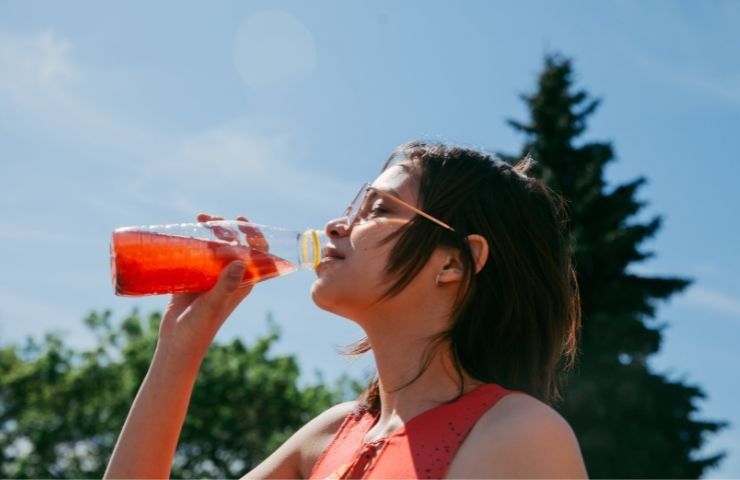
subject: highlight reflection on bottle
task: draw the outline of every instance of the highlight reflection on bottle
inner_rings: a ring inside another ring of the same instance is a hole
[[[252,284],[292,272],[302,267],[314,267],[319,260],[317,252],[321,242],[318,234],[310,230],[302,234],[288,230],[261,226],[258,230],[253,224],[231,221],[153,227],[132,227],[117,229],[113,234],[111,245],[111,270],[115,293],[122,296],[133,296],[206,291],[214,286],[224,268],[233,261],[240,258],[246,266],[242,284]],[[291,263],[278,253],[294,254],[296,261]]]

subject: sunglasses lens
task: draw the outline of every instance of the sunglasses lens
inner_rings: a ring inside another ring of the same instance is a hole
[[[368,189],[368,185],[366,183],[360,190],[357,194],[349,207],[348,207],[346,215],[349,226],[354,224],[366,198]]]

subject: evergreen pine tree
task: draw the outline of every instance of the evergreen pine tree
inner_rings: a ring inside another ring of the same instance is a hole
[[[523,154],[531,154],[539,163],[534,173],[569,200],[574,257],[581,290],[583,319],[579,364],[566,380],[562,403],[554,406],[570,423],[578,436],[589,473],[593,477],[612,477],[697,478],[722,460],[724,452],[701,458],[695,456],[709,432],[716,432],[727,425],[723,422],[699,421],[691,415],[697,410],[696,401],[706,396],[699,387],[670,379],[648,368],[647,358],[660,348],[662,331],[666,324],[655,324],[657,302],[683,290],[692,282],[688,279],[672,277],[649,277],[628,272],[628,266],[653,256],[653,252],[642,251],[638,246],[659,231],[662,218],[658,215],[645,224],[631,218],[647,204],[635,198],[636,191],[647,181],[642,177],[607,190],[603,175],[605,165],[615,158],[610,143],[577,143],[576,139],[585,131],[588,117],[598,108],[599,100],[591,98],[585,90],[574,91],[570,60],[557,55],[547,55],[536,93],[522,96],[528,107],[531,118],[527,123],[509,120],[509,125],[527,136]]]

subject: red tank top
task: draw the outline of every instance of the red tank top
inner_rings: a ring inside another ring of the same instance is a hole
[[[407,422],[392,434],[372,443],[363,443],[364,437],[377,420],[377,414],[373,415],[361,408],[348,414],[330,444],[317,461],[309,478],[314,479],[381,478],[391,479],[404,478],[444,478],[452,459],[468,433],[482,415],[506,395],[519,391],[508,390],[496,384],[484,384],[469,392],[454,402],[437,406],[419,414]]]

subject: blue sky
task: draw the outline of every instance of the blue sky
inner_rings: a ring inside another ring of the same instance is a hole
[[[578,84],[604,100],[583,140],[613,141],[618,158],[606,171],[610,186],[644,175],[649,181],[639,194],[648,204],[639,220],[662,214],[665,226],[645,247],[657,256],[631,269],[645,274],[684,276],[696,281],[687,291],[660,305],[657,321],[668,323],[661,352],[652,359],[652,367],[701,386],[707,394],[699,418],[730,420],[735,425],[710,439],[704,452],[727,449],[731,454],[711,477],[740,477],[740,382],[730,378],[740,361],[740,288],[733,277],[740,268],[740,230],[737,219],[740,138],[740,1],[495,2],[226,1],[222,2],[0,2],[0,157],[3,185],[0,191],[0,339],[7,343],[56,328],[78,346],[91,342],[80,321],[89,311],[111,308],[118,319],[136,307],[145,313],[165,307],[166,297],[131,299],[112,295],[107,257],[110,232],[117,226],[191,221],[200,210],[232,217],[242,214],[257,222],[296,228],[319,226],[342,210],[361,183],[374,177],[390,149],[407,140],[421,138],[516,152],[523,140],[505,124],[505,118],[527,119],[518,94],[532,91],[545,52],[558,51],[573,58]],[[284,333],[277,352],[297,354],[308,381],[319,368],[331,379],[343,372],[362,377],[371,363],[338,358],[333,347],[360,337],[357,327],[314,306],[309,298],[311,272],[301,272],[259,285],[219,333],[222,341],[238,336],[249,340],[266,331],[265,315],[271,311]]]

